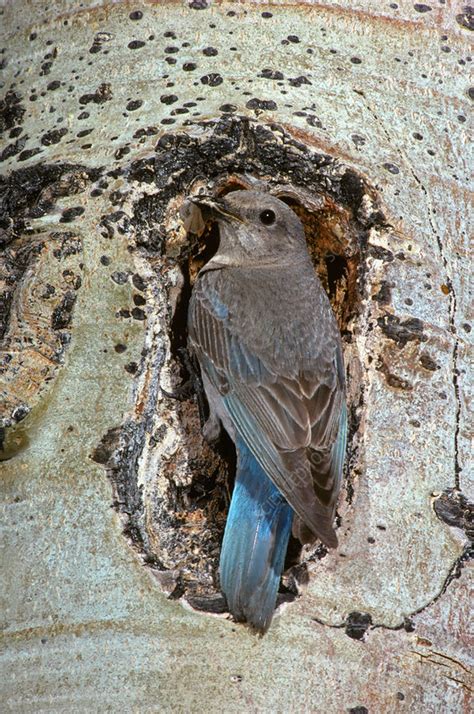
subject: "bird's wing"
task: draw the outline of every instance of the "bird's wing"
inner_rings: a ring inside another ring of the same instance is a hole
[[[221,301],[217,291],[210,289],[210,281],[199,281],[195,285],[190,307],[189,336],[192,347],[197,354],[202,368],[218,391],[236,429],[266,472],[283,494],[303,522],[330,547],[338,544],[332,525],[334,506],[340,484],[340,468],[336,445],[344,392],[337,368],[337,348],[320,352],[316,368],[289,376],[276,373],[276,369],[252,352],[232,326],[230,308]]]

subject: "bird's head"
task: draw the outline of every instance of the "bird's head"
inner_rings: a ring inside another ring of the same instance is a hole
[[[201,209],[204,220],[214,220],[218,223],[220,236],[219,247],[214,258],[216,262],[234,265],[250,265],[286,263],[297,255],[308,256],[302,223],[295,212],[285,203],[267,193],[248,190],[239,190],[218,198],[205,195],[193,196],[189,200]]]

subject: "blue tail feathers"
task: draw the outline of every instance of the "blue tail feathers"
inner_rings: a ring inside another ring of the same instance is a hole
[[[242,439],[238,437],[236,446],[238,459],[236,480],[223,540],[220,562],[221,587],[226,597],[229,609],[237,621],[246,621],[258,631],[265,632],[271,623],[292,525],[293,511],[284,498],[260,466]]]

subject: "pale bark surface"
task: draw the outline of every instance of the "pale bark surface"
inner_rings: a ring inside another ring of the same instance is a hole
[[[123,3],[14,0],[2,7],[1,216],[0,282],[3,297],[1,417],[5,433],[1,488],[3,497],[2,666],[0,693],[3,711],[344,712],[468,712],[472,690],[469,624],[468,500],[474,490],[468,472],[468,215],[470,202],[467,136],[471,16],[462,3],[297,2],[279,3],[144,2]],[[339,506],[339,550],[305,552],[305,566],[291,575],[298,597],[282,607],[266,637],[259,640],[231,621],[189,608],[220,609],[214,573],[224,518],[226,461],[201,442],[196,403],[171,401],[158,389],[179,383],[176,330],[171,311],[183,290],[183,264],[191,281],[199,264],[186,259],[187,239],[177,213],[186,189],[209,179],[224,182],[235,171],[241,183],[263,180],[277,195],[297,192],[318,270],[325,271],[321,242],[345,263],[332,297],[344,334],[352,428],[345,491]]]

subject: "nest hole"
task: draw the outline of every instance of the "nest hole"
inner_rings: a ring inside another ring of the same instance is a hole
[[[176,386],[190,378],[188,361],[185,357],[187,312],[192,287],[200,268],[214,255],[219,239],[216,225],[208,225],[201,236],[188,234],[187,241],[176,218],[183,198],[202,189],[217,196],[239,189],[265,190],[287,202],[301,217],[314,266],[329,296],[344,342],[350,343],[359,312],[360,290],[364,288],[369,229],[387,225],[377,193],[364,177],[334,155],[319,152],[303,135],[277,123],[266,123],[236,115],[227,115],[197,123],[198,131],[171,131],[160,135],[153,155],[135,160],[123,169],[126,180],[139,183],[142,193],[135,202],[129,225],[133,230],[134,242],[130,245],[159,275],[155,285],[150,281],[149,291],[157,290],[157,310],[163,309],[161,290],[169,268],[179,263],[184,278],[176,304],[175,270],[170,270],[169,295],[176,307],[170,326],[171,356],[169,364]],[[151,323],[134,411],[126,416],[121,426],[106,434],[92,457],[105,466],[116,495],[114,506],[124,519],[124,534],[160,582],[160,589],[174,599],[183,598],[196,608],[207,612],[226,612],[226,605],[219,590],[218,569],[220,550],[235,473],[235,453],[231,440],[224,434],[212,448],[202,439],[196,389],[180,401],[159,403],[162,372],[162,343],[155,339],[156,320]],[[298,542],[290,542],[280,597],[290,599],[307,578],[306,562],[325,556],[322,544],[301,556]],[[349,433],[357,431],[358,419],[353,399]],[[112,219],[107,217],[107,233],[113,235]],[[355,388],[362,401],[363,389]],[[149,194],[151,182],[156,189]],[[111,206],[111,217],[117,214]]]

